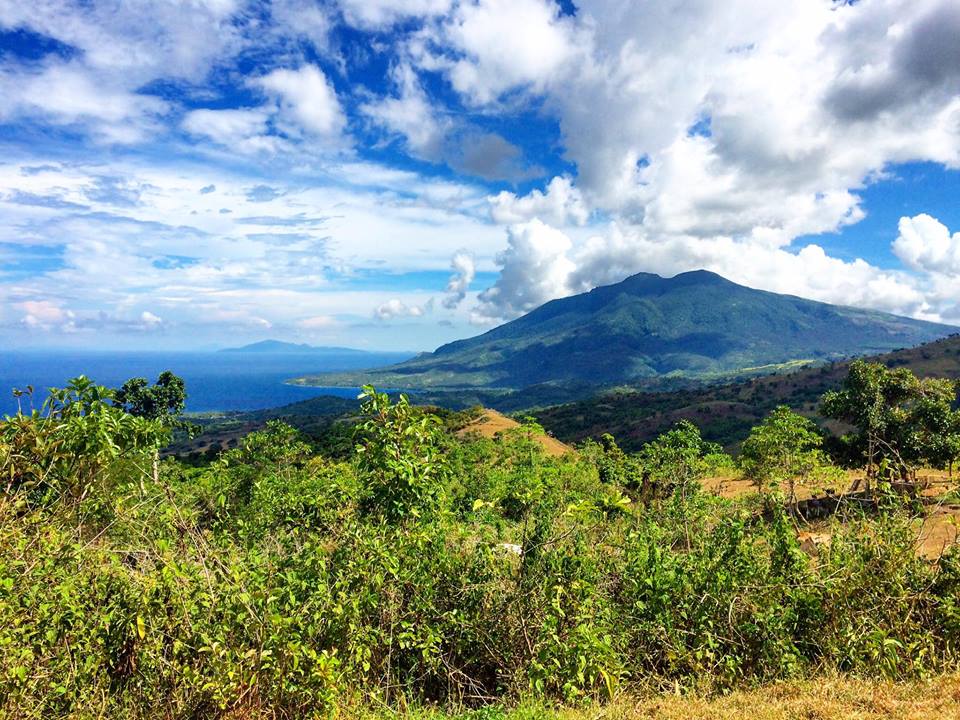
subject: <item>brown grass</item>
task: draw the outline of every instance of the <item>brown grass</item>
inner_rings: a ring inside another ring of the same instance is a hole
[[[951,675],[924,682],[897,684],[844,679],[818,680],[776,684],[753,690],[738,691],[726,696],[713,698],[664,696],[617,704],[605,709],[591,713],[560,714],[564,720],[592,718],[610,720],[631,720],[643,718],[657,718],[661,720],[731,720],[745,718],[752,720],[868,720],[879,719],[914,720],[939,718],[945,720],[960,718],[960,676]]]
[[[898,683],[829,677],[800,681],[776,683],[749,690],[739,690],[723,696],[661,694],[645,696],[622,696],[610,704],[575,708],[551,708],[537,704],[524,704],[506,712],[481,716],[509,720],[852,720],[960,720],[960,675],[943,675],[927,681]],[[334,715],[339,719],[360,718],[367,720],[451,720],[458,717],[464,720],[478,715],[467,713],[460,716],[427,709],[411,710],[402,712],[344,709]]]
[[[502,432],[520,427],[518,422],[501,414],[495,410],[489,409],[484,409],[480,417],[463,428],[457,434],[461,436],[471,433],[476,433],[487,438],[494,438]],[[575,449],[548,435],[539,435],[535,437],[549,456],[558,456],[568,453],[574,453]]]

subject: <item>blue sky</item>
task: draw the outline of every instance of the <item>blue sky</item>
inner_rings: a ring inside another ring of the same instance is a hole
[[[511,0],[315,0],[148,2],[0,1],[0,289],[0,343],[10,347],[209,348],[268,338],[384,349],[425,349],[482,331],[548,301],[645,271],[665,275],[705,267],[750,286],[960,325],[960,6],[949,0],[674,2]]]

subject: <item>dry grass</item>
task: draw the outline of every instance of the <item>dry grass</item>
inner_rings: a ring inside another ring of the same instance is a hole
[[[459,431],[458,435],[462,436],[469,433],[476,433],[487,438],[493,438],[504,431],[513,429],[521,426],[518,422],[501,414],[495,410],[485,409],[479,419],[469,424]],[[535,437],[541,444],[548,455],[556,456],[576,452],[573,448],[548,435],[539,435]]]
[[[801,683],[781,683],[754,690],[735,692],[727,696],[714,698],[692,697],[663,697],[640,700],[632,703],[621,703],[593,713],[560,715],[565,720],[592,718],[610,720],[631,720],[643,718],[657,718],[663,720],[731,720],[743,718],[754,720],[866,720],[880,719],[915,720],[932,718],[953,719],[960,718],[960,676],[944,676],[928,682],[907,684],[880,683],[847,679],[806,681]]]
[[[373,713],[345,710],[338,714],[337,718],[363,718],[367,720],[451,720],[455,718],[493,720],[859,720],[960,720],[960,675],[944,675],[925,682],[895,683],[842,678],[820,678],[799,682],[776,683],[755,689],[735,691],[724,696],[684,695],[655,695],[644,697],[621,697],[611,704],[577,709],[549,708],[537,704],[520,706],[510,710],[449,715],[433,710],[421,710],[398,713],[386,712]]]

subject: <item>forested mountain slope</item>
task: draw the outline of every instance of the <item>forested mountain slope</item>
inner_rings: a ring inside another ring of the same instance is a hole
[[[585,383],[604,387],[627,383],[658,387],[682,379],[712,380],[761,373],[789,366],[882,352],[930,341],[947,335],[955,328],[876,312],[832,305],[744,287],[707,271],[694,271],[668,278],[642,273],[583,294],[555,300],[479,336],[447,344],[430,353],[378,371],[307,377],[299,382],[316,385],[356,385],[364,383],[399,389],[503,388],[517,389],[544,383]]]

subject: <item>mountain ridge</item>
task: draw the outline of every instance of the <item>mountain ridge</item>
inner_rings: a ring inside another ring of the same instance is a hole
[[[550,301],[524,315],[474,337],[455,341],[396,365],[359,374],[310,376],[297,382],[326,385],[371,383],[398,389],[521,388],[544,383],[586,382],[599,386],[626,384],[653,385],[675,379],[712,380],[733,378],[751,369],[771,370],[803,364],[827,362],[853,356],[874,354],[931,341],[957,331],[955,327],[906,318],[880,312],[830,304],[745,287],[711,272],[700,269],[667,278],[648,273],[637,273],[616,284],[597,287],[586,293]]]

